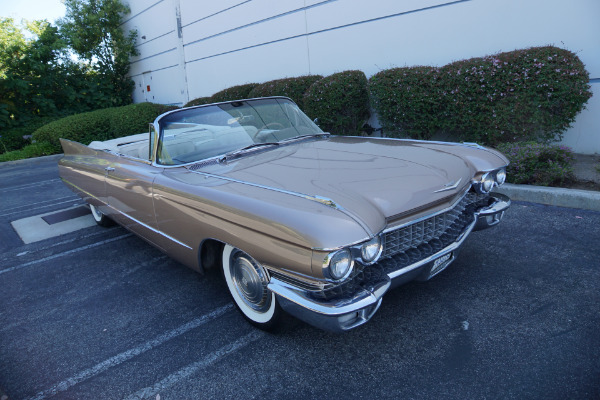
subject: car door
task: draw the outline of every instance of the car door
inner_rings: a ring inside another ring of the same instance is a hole
[[[162,236],[157,228],[153,200],[153,183],[156,177],[163,169],[159,167],[152,166],[149,161],[134,158],[121,155],[117,157],[113,163],[107,167],[106,185],[108,204],[114,213],[110,216],[128,229],[142,237],[162,249]]]

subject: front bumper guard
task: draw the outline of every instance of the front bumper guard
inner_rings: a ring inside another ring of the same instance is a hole
[[[468,235],[473,231],[485,229],[494,226],[499,223],[511,203],[507,196],[497,193],[491,193],[492,203],[475,212],[475,219],[453,243],[427,258],[398,270],[388,273],[383,280],[369,286],[364,286],[350,298],[327,300],[317,300],[311,297],[309,292],[276,278],[272,277],[267,288],[275,293],[282,308],[290,314],[312,325],[325,330],[337,332],[346,331],[366,323],[375,313],[381,304],[383,295],[391,288],[398,286],[412,280],[428,280],[439,273],[454,261],[460,247]],[[445,256],[452,253],[441,269],[435,265],[435,261]]]

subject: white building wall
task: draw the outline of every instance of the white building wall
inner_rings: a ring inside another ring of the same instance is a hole
[[[233,85],[310,74],[328,74],[350,69],[361,69],[369,76],[383,69],[400,66],[427,65],[443,65],[456,60],[528,47],[552,44],[576,52],[590,73],[592,89],[595,94],[572,128],[565,135],[564,143],[583,153],[600,153],[600,25],[596,22],[600,14],[600,0],[369,0],[222,0],[218,1],[176,0],[129,0],[131,13],[124,25],[124,29],[137,29],[140,56],[132,59],[131,77],[136,83],[134,102],[149,101],[181,105],[194,98],[206,96]],[[176,9],[181,9],[179,24]],[[151,81],[149,93],[145,81]]]

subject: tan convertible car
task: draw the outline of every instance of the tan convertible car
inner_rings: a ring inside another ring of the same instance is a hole
[[[171,111],[156,118],[148,133],[84,145],[62,139],[65,156],[58,162],[62,181],[89,203],[94,219],[102,226],[114,220],[175,259],[200,272],[208,268],[221,268],[233,301],[247,320],[263,329],[275,328],[283,310],[315,326],[332,331],[346,331],[367,322],[379,308],[383,296],[390,288],[412,280],[428,280],[446,268],[457,256],[458,250],[471,231],[496,226],[511,203],[507,197],[490,191],[505,181],[507,160],[501,153],[473,144],[358,137],[341,137],[322,132],[289,98],[273,97],[219,103]]]

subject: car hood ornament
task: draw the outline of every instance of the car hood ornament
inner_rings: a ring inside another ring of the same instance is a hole
[[[458,186],[462,180],[462,178],[461,178],[456,181],[452,181],[444,185],[441,189],[434,191],[434,193],[444,192],[445,191],[452,190],[458,187]]]

